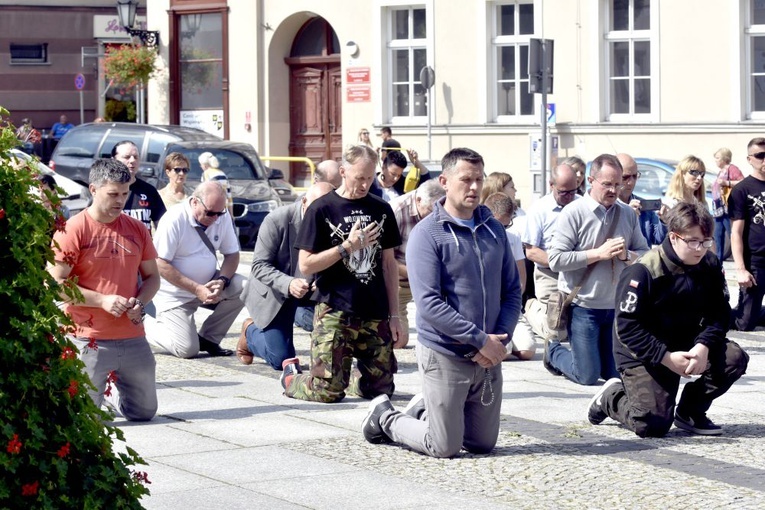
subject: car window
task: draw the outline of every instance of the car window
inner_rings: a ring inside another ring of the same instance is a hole
[[[178,140],[178,137],[170,134],[158,132],[150,133],[148,146],[145,158],[145,161],[149,163],[162,163],[157,166],[160,168],[164,168],[164,162],[159,161],[163,154],[167,145]]]
[[[634,192],[637,196],[652,195],[662,196],[665,192],[668,186],[672,173],[663,168],[645,164],[638,164],[638,170],[641,175],[636,184]]]
[[[111,158],[111,152],[114,146],[121,141],[128,140],[134,143],[138,148],[140,155],[144,144],[145,133],[141,131],[126,131],[112,130],[106,138],[100,150],[99,158]]]
[[[63,156],[79,158],[94,158],[99,144],[103,136],[103,131],[97,130],[82,129],[80,130],[72,130],[57,144],[57,156]]]
[[[253,180],[258,179],[250,161],[242,155],[236,152],[230,150],[218,149],[209,150],[205,148],[190,149],[174,147],[170,149],[179,151],[189,158],[191,165],[191,170],[187,179],[189,181],[201,181],[202,170],[198,160],[199,156],[204,152],[211,152],[218,160],[220,164],[220,168],[226,175],[228,179],[235,180]]]

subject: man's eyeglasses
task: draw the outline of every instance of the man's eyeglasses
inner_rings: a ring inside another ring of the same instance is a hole
[[[693,170],[689,170],[688,173],[689,174],[694,177],[702,177],[702,179],[705,175],[705,171],[700,170],[696,169],[691,169]]]
[[[222,216],[226,214],[227,210],[225,208],[223,211],[219,212],[209,210],[204,203],[199,197],[195,197],[197,201],[201,204],[205,211],[206,216],[211,217],[218,217]]]
[[[752,157],[756,159],[761,160],[765,159],[765,151],[761,152],[758,152],[753,154],[749,154],[749,157]]]
[[[561,190],[555,189],[555,192],[560,196],[570,196],[574,195],[577,191],[577,187],[573,189],[567,190]]]
[[[604,183],[594,178],[591,179],[595,182],[596,182],[604,188],[607,189],[613,189],[614,191],[622,189],[624,187],[622,183],[617,184],[609,183]]]
[[[181,174],[181,173],[185,174],[189,173],[190,169],[186,167],[179,167],[171,169],[177,174]]]
[[[706,238],[702,241],[696,240],[687,240],[678,234],[674,233],[676,237],[680,239],[686,243],[688,247],[694,250],[698,250],[702,247],[706,249],[711,248],[713,243],[713,239]]]
[[[625,181],[636,180],[642,176],[641,172],[637,172],[636,174],[626,175],[622,175],[622,177],[623,181]]]

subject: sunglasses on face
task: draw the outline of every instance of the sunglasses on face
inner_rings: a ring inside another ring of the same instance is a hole
[[[696,169],[692,169],[694,170],[689,170],[688,173],[692,176],[697,178],[700,177],[704,177],[705,175],[705,171],[700,170]]]
[[[185,167],[179,167],[171,169],[177,174],[185,174],[189,173],[190,169]]]
[[[555,189],[556,193],[562,197],[565,196],[569,196],[573,195],[577,192],[577,188],[573,188],[575,189],[565,190],[561,190]]]
[[[640,171],[635,174],[629,175],[623,175],[622,177],[623,181],[637,180],[641,175]]]
[[[369,135],[369,132],[362,132],[361,135]]]
[[[765,159],[765,151],[761,152],[759,152],[752,154],[749,155],[749,156],[759,160],[761,160]]]
[[[194,197],[197,199],[204,209],[207,217],[218,217],[222,216],[226,214],[227,210],[225,208],[223,211],[219,212],[209,210],[201,199],[197,197]]]

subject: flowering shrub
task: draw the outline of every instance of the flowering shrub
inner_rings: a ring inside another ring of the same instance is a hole
[[[80,509],[141,508],[139,498],[148,493],[146,473],[130,469],[133,465],[145,463],[131,448],[125,453],[114,453],[113,439],[124,440],[121,430],[105,423],[113,416],[96,408],[86,391],[93,386],[83,371],[84,365],[76,356],[76,348],[65,336],[74,326],[55,304],[57,285],[44,268],[53,259],[49,231],[66,229],[64,221],[56,221],[53,215],[28,191],[39,184],[32,168],[13,168],[8,151],[17,144],[13,130],[1,121],[9,113],[0,106],[0,254],[0,418],[0,508],[76,508]],[[68,296],[80,295],[72,281],[63,286]],[[49,193],[54,209],[58,204],[56,193]]]
[[[131,87],[145,87],[151,77],[157,70],[155,63],[157,56],[157,51],[147,46],[122,45],[118,47],[108,47],[103,62],[105,76],[116,83]]]

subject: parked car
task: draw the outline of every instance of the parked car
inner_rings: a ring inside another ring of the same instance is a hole
[[[284,181],[284,176],[279,169],[267,170],[253,146],[247,143],[218,140],[211,141],[177,142],[168,144],[161,159],[171,152],[180,152],[189,158],[191,168],[186,181],[187,192],[190,193],[201,181],[202,170],[198,160],[200,153],[211,152],[219,161],[221,170],[226,173],[232,192],[235,223],[239,231],[239,237],[242,248],[254,245],[260,225],[267,214],[285,201],[293,201],[297,198],[291,186]],[[158,190],[167,185],[167,176],[164,171],[151,177],[155,179]]]
[[[198,140],[221,141],[219,137],[197,129],[179,126],[159,126],[142,124],[109,122],[110,123],[87,123],[74,127],[61,138],[51,156],[49,166],[57,173],[87,186],[90,167],[96,158],[111,158],[111,150],[119,141],[130,140],[139,148],[140,161],[139,176],[154,184],[147,176],[156,176],[161,169],[166,146],[170,143],[185,140]]]
[[[69,210],[71,216],[75,215],[90,205],[92,201],[92,196],[88,187],[57,174],[41,162],[20,149],[11,149],[10,153],[15,157],[22,161],[29,162],[36,167],[39,173],[53,175],[56,182],[57,186],[63,190],[59,195],[61,201]]]

